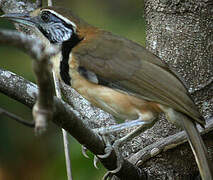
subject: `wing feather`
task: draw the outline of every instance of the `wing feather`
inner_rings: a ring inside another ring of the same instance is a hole
[[[76,60],[78,60],[81,66],[93,72],[102,79],[106,80],[111,87],[115,87],[141,98],[163,104],[164,105],[169,106],[179,111],[184,113],[200,123],[204,123],[202,119],[200,119],[200,114],[184,86],[174,73],[169,69],[167,65],[156,56],[138,44],[127,39],[112,34],[108,32],[102,31],[101,34],[82,43],[73,52],[75,56]]]

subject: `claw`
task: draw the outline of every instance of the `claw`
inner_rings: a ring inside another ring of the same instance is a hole
[[[112,175],[117,173],[121,170],[122,166],[122,164],[121,163],[117,163],[117,168],[113,170],[107,172],[110,172]]]
[[[115,174],[121,170],[123,161],[122,156],[120,155],[119,148],[120,144],[121,146],[121,141],[120,140],[116,140],[111,148],[111,152],[113,148],[117,157],[117,168],[108,172],[112,173],[110,174]]]
[[[111,154],[114,149],[116,156],[117,154],[117,168],[113,170],[107,172],[102,179],[103,180],[111,179],[113,175],[117,173],[121,170],[122,166],[123,160],[120,154],[119,149],[120,144],[121,146],[122,141],[120,140],[116,140],[113,144],[112,146],[109,138],[106,134],[101,134],[101,136],[106,145],[105,152],[105,154],[103,155],[97,155],[98,158],[103,159],[108,158]],[[95,164],[94,165],[95,167]]]
[[[107,180],[107,179],[111,180],[113,176],[113,175],[117,173],[121,170],[122,166],[120,163],[119,165],[115,170],[109,171],[103,176],[102,180]]]
[[[102,180],[107,180],[108,178],[111,179],[113,175],[109,170],[103,177]]]
[[[99,161],[99,160],[96,155],[95,157],[94,155],[93,164],[96,169],[99,169],[97,165],[97,164]]]
[[[111,147],[111,145],[107,145],[107,147],[105,149],[105,154],[103,155],[96,155],[100,158],[105,158],[109,157],[112,151],[114,150],[116,154],[117,158],[117,168],[113,170],[107,172],[102,179],[103,180],[111,179],[113,175],[117,173],[121,170],[123,162],[122,156],[120,155],[119,148],[120,144],[121,146],[122,141],[118,140],[117,139]]]
[[[87,152],[87,148],[86,147],[82,145],[82,152],[83,156],[89,159],[89,156],[85,153]]]
[[[101,155],[97,155],[98,158],[104,159],[110,156],[111,153],[113,149],[111,143],[110,139],[107,134],[100,134],[100,135],[102,139],[105,143],[106,147],[104,151],[105,151],[105,154]]]

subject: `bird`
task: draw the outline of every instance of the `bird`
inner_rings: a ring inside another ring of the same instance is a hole
[[[43,7],[28,13],[11,13],[1,16],[7,18],[17,23],[26,25],[35,32],[36,35],[45,43],[47,47],[51,45],[60,46],[60,52],[51,59],[53,68],[60,80],[73,88],[93,105],[111,114],[118,119],[138,121],[142,123],[139,128],[122,138],[122,140],[117,140],[113,143],[118,144],[135,136],[152,126],[156,122],[157,118],[160,113],[165,113],[166,118],[177,125],[182,127],[185,131],[190,145],[196,160],[201,176],[203,180],[213,180],[213,175],[212,168],[210,163],[205,145],[196,127],[196,123],[204,126],[205,122],[184,85],[178,77],[176,73],[171,70],[165,62],[142,46],[128,39],[101,29],[89,24],[71,11],[71,10],[61,7]],[[112,172],[116,173],[119,168]]]

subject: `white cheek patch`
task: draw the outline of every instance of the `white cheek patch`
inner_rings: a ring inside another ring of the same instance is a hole
[[[59,43],[65,41],[69,40],[71,37],[73,33],[72,29],[70,29],[64,26],[62,28],[61,25],[56,23],[51,26],[52,27],[49,31],[50,35],[51,34],[50,36],[52,40]]]
[[[72,30],[71,30],[67,28],[66,29],[62,29],[65,31],[61,31],[62,36],[64,41],[66,41],[70,39],[73,33]]]
[[[70,39],[71,39],[71,38],[73,34],[73,29],[70,29],[63,25],[64,24],[56,23],[49,23],[48,26],[44,26],[42,27],[42,31],[39,30],[41,34],[47,38],[51,43],[61,43]]]

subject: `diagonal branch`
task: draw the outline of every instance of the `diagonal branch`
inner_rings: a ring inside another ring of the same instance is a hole
[[[21,124],[26,126],[29,127],[34,128],[35,127],[35,123],[33,122],[29,122],[24,120],[20,117],[14,114],[9,112],[6,110],[2,108],[0,108],[0,115],[4,115],[10,118],[15,120],[19,123],[21,123]]]
[[[134,164],[137,164],[137,166],[140,166],[146,161],[153,157],[154,157],[163,152],[165,152],[171,149],[173,149],[182,144],[186,142],[187,142],[186,132],[182,131],[178,133],[167,137],[160,140],[148,146],[147,146],[130,157],[128,160]],[[207,133],[213,130],[213,118],[211,118],[206,121],[207,122],[205,128],[205,129],[197,127],[202,135]]]

